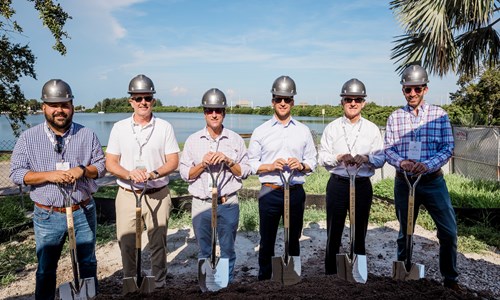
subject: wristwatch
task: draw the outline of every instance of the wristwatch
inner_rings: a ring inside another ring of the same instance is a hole
[[[154,178],[152,179],[156,179],[160,177],[160,175],[158,171],[156,170],[152,170],[154,171],[150,172],[154,174]]]
[[[83,174],[82,177],[84,177],[86,173],[87,170],[86,167],[80,164],[80,165],[77,166],[83,170]]]

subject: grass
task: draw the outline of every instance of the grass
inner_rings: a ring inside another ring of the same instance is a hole
[[[32,231],[26,231],[12,237],[10,242],[0,244],[0,285],[4,286],[17,279],[16,275],[18,271],[25,269],[27,265],[36,263],[35,246]],[[452,199],[471,199],[471,206],[487,206],[499,207],[499,189],[498,184],[484,181],[471,180],[455,175],[445,175]],[[471,225],[458,224],[458,251],[468,253],[473,252],[478,253],[492,247],[500,248],[500,232],[488,226],[486,221]],[[22,203],[19,196],[8,196],[0,198],[0,228],[5,228],[27,220],[25,216],[25,209],[33,206],[29,197],[25,196]],[[245,199],[240,199],[240,214],[239,231],[257,231],[259,227],[258,203],[255,198]],[[374,199],[370,214],[370,223],[381,226],[387,222],[396,220],[394,206],[388,202]],[[304,187],[308,194],[324,194],[329,174],[324,168],[318,168],[318,170],[309,176]],[[191,226],[191,216],[189,211],[175,209],[170,213],[169,228],[186,228]],[[102,245],[116,240],[116,228],[114,224],[98,225],[97,230],[97,245]],[[374,194],[378,197],[385,199],[393,199],[394,179],[385,179],[374,184]],[[310,207],[305,209],[304,218],[304,223],[326,221],[325,209]],[[428,230],[435,231],[435,225],[429,214],[424,209],[420,209],[417,224]],[[187,190],[188,184],[179,179],[171,181],[170,186],[173,196],[188,194]],[[117,186],[102,186],[94,196],[105,198],[115,198],[117,191]],[[261,186],[257,176],[252,175],[242,183],[245,189],[257,189]]]
[[[447,174],[445,177],[451,200],[453,206],[463,208],[500,208],[500,185],[494,181],[476,180],[469,179],[457,174]],[[394,179],[392,178],[386,178],[375,183],[373,187],[375,197],[376,196],[385,199],[393,199]]]

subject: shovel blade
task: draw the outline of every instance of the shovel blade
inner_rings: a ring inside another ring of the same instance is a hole
[[[273,281],[280,282],[284,285],[292,285],[300,282],[301,278],[301,263],[300,256],[290,256],[287,263],[283,257],[272,257],[272,275],[271,280]]]
[[[368,274],[367,269],[367,262],[366,255],[362,255],[354,254],[352,261],[347,254],[337,254],[336,258],[337,272],[337,276],[341,279],[351,282],[362,283],[366,283]]]
[[[142,281],[140,286],[138,286],[136,277],[127,277],[123,279],[123,285],[122,294],[124,295],[135,292],[139,292],[141,294],[150,294],[154,291],[156,287],[155,282],[155,277],[153,276],[143,276]]]
[[[425,269],[424,265],[420,264],[412,263],[409,271],[406,269],[405,262],[401,261],[394,261],[393,264],[393,270],[392,275],[394,280],[417,280],[421,279],[425,277]]]
[[[229,258],[219,258],[215,265],[215,268],[212,268],[209,258],[200,258],[198,261],[198,279],[200,288],[202,292],[213,291],[217,291],[223,288],[227,287],[229,280]]]
[[[78,292],[73,282],[67,282],[60,285],[59,290],[59,298],[63,300],[82,300],[91,299],[96,296],[96,291],[94,278],[87,278],[79,280],[80,287]]]

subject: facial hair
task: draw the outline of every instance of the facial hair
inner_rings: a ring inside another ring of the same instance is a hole
[[[45,114],[46,120],[49,125],[53,128],[61,132],[64,132],[68,130],[71,125],[72,121],[73,112],[67,114],[63,112],[56,112],[51,115]],[[57,118],[63,116],[65,119],[62,123],[58,121],[54,120]]]

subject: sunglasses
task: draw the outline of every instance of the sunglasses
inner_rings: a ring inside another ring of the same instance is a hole
[[[403,89],[406,94],[410,94],[413,89],[415,91],[415,93],[420,94],[423,90],[426,87],[407,87]]]
[[[282,102],[283,100],[286,104],[290,104],[293,101],[295,100],[292,98],[273,98],[273,101],[278,104]]]
[[[136,97],[131,97],[131,99],[138,103],[142,102],[142,100],[145,100],[147,102],[151,102],[154,98],[151,96],[138,96]]]
[[[59,154],[61,154],[64,148],[64,141],[62,136],[56,135],[56,143],[54,147],[54,150]]]
[[[343,98],[343,102],[346,103],[352,103],[353,101],[358,104],[363,102],[365,100],[362,98]]]
[[[217,114],[221,114],[225,111],[224,110],[223,108],[205,108],[204,111],[207,114],[211,114],[215,112]]]

